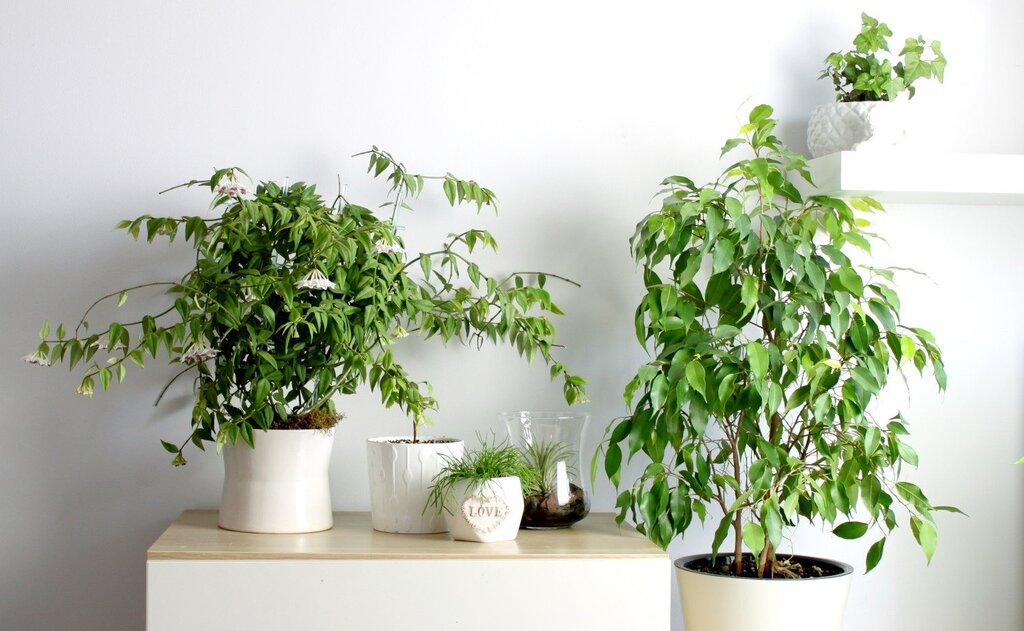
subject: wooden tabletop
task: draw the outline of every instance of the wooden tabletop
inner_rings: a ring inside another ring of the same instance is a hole
[[[421,535],[405,535],[377,532],[372,529],[369,512],[334,512],[334,527],[327,531],[305,534],[256,534],[229,531],[217,528],[217,512],[208,510],[187,510],[173,523],[148,550],[147,560],[278,560],[301,559],[490,559],[558,558],[665,558],[667,554],[627,525],[618,527],[611,513],[593,513],[569,529],[548,531],[522,530],[515,541],[482,544],[452,540],[449,534]]]

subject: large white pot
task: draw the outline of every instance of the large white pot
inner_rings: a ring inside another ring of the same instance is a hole
[[[518,533],[524,510],[524,498],[520,479],[516,475],[482,481],[461,481],[454,484],[453,493],[446,507],[445,518],[453,538],[457,540],[480,542],[514,541]]]
[[[709,574],[689,569],[687,565],[698,560],[705,559],[710,555],[696,555],[676,559],[675,566],[686,631],[736,631],[755,628],[759,631],[840,631],[853,570],[851,566],[839,562],[809,557],[795,556],[791,559],[806,567],[816,564],[823,567],[831,566],[842,571],[837,575],[820,578],[792,579],[771,579],[741,578]],[[729,562],[733,555],[719,555],[719,559]]]
[[[254,432],[254,449],[240,440],[235,444],[226,444],[223,449],[225,472],[222,500],[218,523],[222,529],[263,533],[302,533],[326,530],[333,526],[333,521],[328,473],[335,430],[310,430],[272,430]]]
[[[818,157],[841,151],[889,148],[903,142],[905,137],[907,109],[904,101],[870,101],[849,103],[839,102],[817,106],[812,112],[808,126],[807,143],[812,156]]]
[[[432,507],[426,507],[431,483],[446,463],[446,459],[460,459],[464,451],[464,442],[449,438],[422,438],[417,443],[393,441],[411,440],[407,437],[383,437],[369,439],[367,443],[368,466],[371,502],[371,517],[373,528],[379,531],[406,534],[441,533],[448,530],[443,517]]]

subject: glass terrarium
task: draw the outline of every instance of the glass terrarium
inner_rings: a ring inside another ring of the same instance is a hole
[[[590,504],[590,490],[587,476],[582,472],[580,454],[582,437],[589,415],[584,413],[524,411],[499,414],[507,427],[511,442],[519,448],[527,462],[538,474],[539,488],[524,495],[525,507],[521,526],[530,529],[549,529],[566,528],[588,515]]]

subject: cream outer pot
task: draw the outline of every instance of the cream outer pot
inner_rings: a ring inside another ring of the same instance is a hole
[[[678,559],[674,562],[686,631],[741,631],[745,629],[756,629],[760,631],[840,631],[849,588],[852,578],[852,567],[843,563],[808,557],[794,557],[801,563],[825,562],[843,568],[843,574],[822,578],[798,579],[761,579],[720,576],[684,569],[686,563],[709,555],[696,555]]]
[[[426,507],[429,494],[430,484],[446,463],[446,459],[460,459],[464,452],[464,442],[454,439],[425,437],[422,441],[446,440],[451,442],[394,443],[389,441],[409,439],[405,437],[381,437],[369,439],[367,443],[368,469],[369,474],[372,524],[375,530],[394,533],[409,534],[442,533],[448,530],[443,517],[432,507]]]
[[[907,104],[902,101],[871,101],[846,103],[840,102],[817,106],[812,112],[808,126],[807,140],[808,148],[815,158],[841,151],[889,148],[902,143],[905,139]]]
[[[262,533],[305,533],[331,529],[333,522],[328,473],[334,438],[334,429],[326,430],[271,430],[254,432],[254,449],[240,440],[235,444],[226,444],[223,449],[225,475],[218,526],[231,530]]]
[[[479,542],[483,543],[514,540],[518,533],[524,510],[524,500],[520,478],[514,476],[491,479],[481,482],[460,481],[454,485],[453,496],[445,512],[445,518],[453,538],[457,540]]]

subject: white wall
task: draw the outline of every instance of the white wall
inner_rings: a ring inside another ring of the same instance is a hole
[[[110,229],[118,219],[146,212],[201,212],[204,198],[188,192],[157,197],[154,192],[224,165],[242,165],[258,177],[313,180],[330,190],[339,172],[355,199],[371,204],[381,193],[349,155],[379,143],[422,172],[452,171],[490,185],[501,196],[501,215],[476,221],[469,210],[450,211],[431,193],[407,222],[410,243],[425,247],[456,228],[479,223],[493,229],[503,246],[493,269],[546,268],[580,280],[584,290],[562,289],[564,358],[591,382],[589,452],[609,419],[624,412],[620,390],[644,356],[632,337],[631,314],[641,286],[625,242],[662,177],[675,172],[705,179],[718,171],[718,147],[737,127],[737,110],[748,96],[776,105],[785,138],[799,149],[809,108],[830,99],[829,86],[816,80],[822,56],[851,40],[862,7],[889,21],[899,36],[919,32],[941,39],[951,61],[945,87],[920,89],[920,143],[965,151],[1024,152],[1024,128],[1019,124],[1023,7],[1017,0],[880,2],[528,2],[114,2],[81,3],[8,0],[0,5],[0,297],[0,420],[0,629],[129,629],[143,626],[145,549],[182,509],[218,505],[220,459],[196,453],[187,467],[173,470],[157,439],[184,437],[188,390],[178,388],[158,410],[149,405],[169,370],[158,367],[131,374],[127,385],[88,401],[74,396],[75,378],[59,368],[41,369],[22,364],[42,318],[71,319],[99,293],[185,270],[183,251],[134,243]],[[907,283],[905,317],[935,330],[946,352],[951,389],[940,398],[928,384],[916,390],[910,406],[922,468],[914,474],[935,500],[960,505],[972,518],[942,518],[940,549],[929,569],[905,532],[891,540],[883,566],[854,583],[847,629],[910,630],[976,628],[1007,631],[1024,627],[1021,532],[1024,470],[1008,464],[1024,451],[1024,333],[1020,325],[1022,208],[896,207],[882,226],[892,245],[881,258],[929,270],[935,282]],[[508,349],[445,351],[432,343],[404,345],[412,373],[432,380],[442,407],[436,431],[467,437],[496,425],[497,410],[558,406],[559,391],[540,366],[522,366]],[[332,476],[335,507],[346,510],[368,509],[363,439],[406,431],[407,422],[365,394],[339,402],[349,417],[339,430]],[[862,568],[866,542],[838,544],[810,527],[792,542],[800,552],[838,556]],[[710,536],[698,532],[670,549],[674,555],[705,550]],[[610,510],[614,493],[603,484],[596,495],[597,510]],[[238,585],[255,595],[267,586]]]

